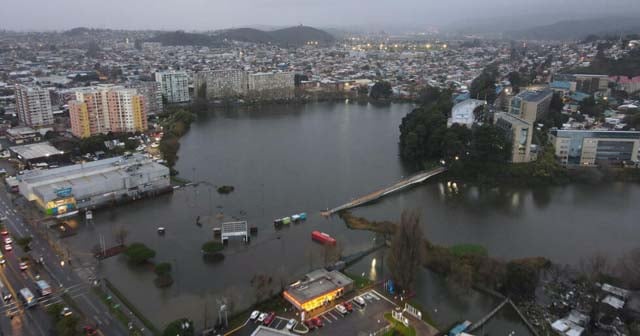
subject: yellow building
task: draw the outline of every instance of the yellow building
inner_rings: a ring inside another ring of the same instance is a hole
[[[328,304],[352,290],[353,290],[353,281],[348,277],[338,271],[327,271],[324,269],[319,269],[305,275],[304,278],[288,286],[283,293],[284,298],[293,305],[300,311],[310,311]]]

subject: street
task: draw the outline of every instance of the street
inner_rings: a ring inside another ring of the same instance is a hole
[[[50,335],[50,330],[54,329],[51,317],[46,313],[46,307],[55,303],[64,303],[62,296],[66,293],[75,303],[81,311],[73,311],[81,317],[80,327],[90,325],[98,328],[98,333],[102,335],[127,335],[125,328],[116,320],[111,317],[108,309],[91,289],[90,279],[81,279],[72,268],[76,265],[70,265],[69,261],[63,262],[45,238],[38,232],[25,223],[13,206],[10,196],[3,185],[0,191],[0,216],[7,217],[2,221],[14,241],[13,250],[9,251],[2,249],[6,262],[0,269],[0,279],[12,296],[12,300],[4,303],[0,310],[0,331],[5,335],[24,335],[43,336]],[[34,264],[31,259],[27,270],[20,270],[20,258],[28,256],[15,242],[18,238],[32,236],[30,245],[33,255],[41,256],[42,264]],[[27,309],[19,297],[21,288],[28,288],[37,298],[37,306]],[[53,289],[53,293],[45,297],[40,296],[35,283],[39,279],[46,280]]]

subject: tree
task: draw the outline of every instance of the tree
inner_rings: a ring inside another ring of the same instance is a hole
[[[511,156],[511,142],[509,141],[505,132],[493,125],[489,125],[485,124],[474,129],[470,153],[473,159],[487,162],[502,163],[507,162]]]
[[[582,259],[580,262],[580,269],[583,274],[590,283],[594,283],[602,281],[607,281],[607,278],[611,276],[613,270],[611,266],[610,262],[606,255],[599,253],[595,253],[590,257],[586,259]]]
[[[470,86],[470,97],[477,99],[482,99],[488,101],[489,103],[493,103],[497,95],[496,92],[496,87],[495,85],[497,77],[497,67],[493,64],[486,67],[480,75],[473,80]]]
[[[142,243],[131,243],[127,248],[124,253],[129,259],[132,263],[137,264],[141,264],[152,258],[156,255],[156,252],[148,247]]]
[[[195,336],[195,330],[193,321],[186,318],[181,318],[170,323],[166,326],[163,332],[162,336]]]
[[[154,272],[158,278],[154,279],[154,283],[158,288],[162,288],[170,286],[174,282],[171,275],[171,271],[172,267],[170,263],[166,262],[163,262],[155,265]]]
[[[618,272],[623,280],[630,289],[636,290],[640,289],[640,248],[636,248],[626,253],[619,259],[617,267]]]
[[[507,75],[508,79],[511,84],[513,91],[514,95],[515,94],[519,93],[520,89],[521,86],[525,86],[526,83],[524,83],[523,79],[519,72],[515,71],[512,71]]]
[[[606,107],[606,105],[601,102],[597,102],[593,96],[589,96],[581,101],[579,104],[580,112],[582,113],[598,119],[602,118]]]
[[[31,249],[30,244],[32,240],[32,237],[28,236],[26,237],[21,237],[16,239],[16,244],[20,246],[23,250],[26,253],[30,251]]]
[[[537,269],[532,265],[526,262],[520,261],[512,261],[507,264],[504,290],[505,288],[505,294],[516,299],[529,299],[533,297],[539,280],[539,275]]]
[[[376,82],[371,89],[370,96],[372,98],[377,100],[378,99],[387,99],[391,97],[392,93],[392,87],[390,83],[385,81],[380,81],[382,82]]]
[[[116,242],[119,246],[124,246],[126,242],[127,236],[128,238],[129,233],[124,227],[120,226],[115,230],[114,234],[114,238]]]
[[[416,211],[403,211],[400,221],[398,229],[392,239],[389,254],[389,266],[393,279],[399,287],[405,290],[412,290],[415,283],[418,268],[423,264],[424,248],[423,234],[419,216]]]

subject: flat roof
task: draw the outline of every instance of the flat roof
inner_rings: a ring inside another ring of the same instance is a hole
[[[327,293],[350,285],[353,281],[349,278],[340,272],[335,270],[330,272],[324,269],[318,269],[305,275],[303,279],[288,286],[286,292],[300,302],[303,303]]]
[[[62,154],[65,152],[59,150],[51,145],[49,142],[42,142],[40,143],[36,143],[24,145],[10,147],[9,149],[17,155],[18,155],[23,159],[28,160],[45,157]]]
[[[536,102],[541,100],[545,98],[553,93],[553,91],[549,89],[542,89],[538,90],[527,90],[520,93],[516,96],[526,101]]]

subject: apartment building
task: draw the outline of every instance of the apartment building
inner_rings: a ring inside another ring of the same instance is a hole
[[[619,131],[597,130],[564,130],[552,129],[549,133],[549,141],[554,145],[556,158],[558,159],[559,163],[565,166],[579,166],[621,165],[622,163],[638,162],[638,152],[640,148],[640,131]]]
[[[533,123],[506,112],[500,112],[495,114],[495,125],[506,132],[507,138],[511,140],[512,148],[511,162],[518,163],[530,162],[532,158],[531,155],[531,146],[533,130]]]
[[[163,104],[161,86],[160,82],[150,81],[138,81],[127,84],[126,87],[135,89],[143,96],[145,100],[146,112],[147,116],[159,114],[163,112]]]
[[[156,82],[160,83],[161,91],[163,96],[168,103],[176,103],[189,102],[190,100],[188,84],[188,76],[186,72],[182,71],[165,71],[163,72],[156,72],[155,75]]]
[[[15,92],[16,108],[19,121],[23,124],[30,127],[39,127],[51,125],[54,123],[53,112],[51,102],[50,94],[48,89],[34,86],[28,86],[19,84],[15,86]]]
[[[69,102],[72,135],[82,138],[97,134],[112,132],[141,132],[147,130],[147,116],[144,96],[138,93],[136,89],[110,85],[99,85],[95,87],[81,88],[77,90],[75,99]]]
[[[231,69],[229,70],[204,71],[196,73],[194,77],[194,86],[196,95],[198,95],[200,90],[204,85],[206,98],[211,99],[239,96],[243,96],[247,93],[248,77],[246,72],[242,70]]]
[[[276,98],[285,98],[293,96],[295,85],[293,72],[273,72],[269,73],[257,73],[249,74],[248,79],[248,94],[251,96],[262,96],[266,97],[270,96]]]
[[[509,114],[532,123],[548,112],[549,106],[553,95],[553,91],[545,87],[544,89],[528,90],[523,91],[511,98],[509,105]]]

